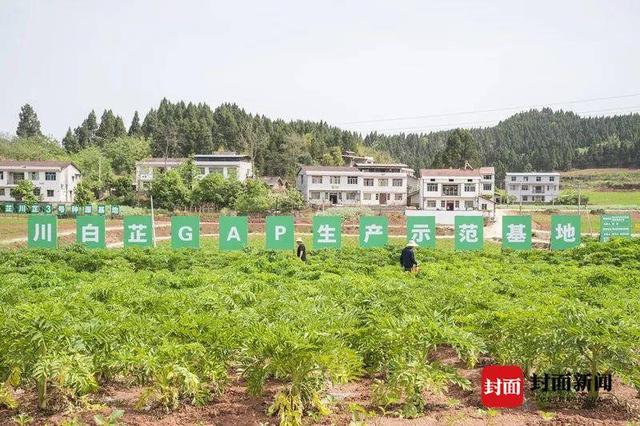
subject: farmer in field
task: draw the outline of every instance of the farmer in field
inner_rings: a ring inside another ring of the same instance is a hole
[[[417,270],[417,262],[415,257],[415,253],[414,249],[418,245],[412,240],[407,243],[406,247],[402,250],[400,258],[400,263],[406,272],[411,272]]]
[[[306,248],[301,238],[296,239],[297,247],[297,257],[301,259],[299,260],[306,261]]]

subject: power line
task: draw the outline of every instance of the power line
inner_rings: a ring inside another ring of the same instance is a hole
[[[450,123],[437,124],[424,126],[404,127],[377,129],[370,130],[372,131],[384,132],[391,131],[416,130],[433,130],[453,128],[463,126],[468,126],[475,127],[487,124],[492,125],[499,123],[503,119],[494,119],[496,120],[477,121],[473,121]],[[634,106],[611,109],[606,109],[583,111],[576,111],[575,114],[587,114],[603,112],[634,112],[634,110],[640,110],[640,105]]]
[[[447,113],[442,113],[426,115],[410,116],[365,120],[334,123],[337,125],[364,124],[369,123],[395,121],[410,120],[429,118],[445,117],[449,116],[475,114],[482,113],[516,110],[522,110],[552,106],[583,103],[597,101],[617,99],[627,98],[640,96],[640,93],[634,93],[623,95],[595,98],[568,101],[526,106],[517,106],[468,111],[462,111]]]

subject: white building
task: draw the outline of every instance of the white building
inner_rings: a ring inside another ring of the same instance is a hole
[[[407,188],[415,185],[415,178],[412,170],[406,164],[376,164],[368,161],[367,163],[357,163],[353,166],[302,166],[298,172],[296,179],[296,185],[303,195],[306,202],[310,204],[319,205],[371,206],[376,205],[403,206],[407,204]]]
[[[71,203],[74,199],[76,187],[81,179],[81,174],[78,168],[71,162],[53,161],[34,161],[0,160],[0,201],[9,202],[16,201],[11,195],[11,191],[23,180],[28,180],[32,182],[34,187],[34,193],[42,202],[55,203]]]
[[[524,172],[520,173],[506,173],[505,182],[505,189],[509,200],[518,203],[547,202],[551,202],[559,196],[560,189],[560,174],[557,172]]]
[[[225,179],[233,177],[241,181],[253,176],[253,166],[250,157],[247,155],[236,154],[235,152],[220,152],[212,154],[194,156],[194,163],[198,170],[198,177],[202,177],[212,173],[220,173]],[[153,180],[155,173],[161,173],[175,168],[187,161],[187,158],[148,158],[136,163],[135,187],[139,190],[147,189],[149,182]]]
[[[440,210],[447,211],[470,210],[479,210],[488,211],[493,210],[495,202],[495,171],[493,167],[482,167],[478,169],[467,168],[463,169],[421,169],[418,189],[412,197],[412,204],[424,210]]]

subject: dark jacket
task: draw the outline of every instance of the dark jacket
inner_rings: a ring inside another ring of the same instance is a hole
[[[306,261],[306,247],[303,245],[305,244],[299,244],[297,247],[297,257],[301,259],[302,261]]]
[[[401,252],[400,261],[401,266],[406,270],[411,270],[415,266],[417,266],[417,262],[415,258],[415,254],[413,250],[409,247],[405,247]]]

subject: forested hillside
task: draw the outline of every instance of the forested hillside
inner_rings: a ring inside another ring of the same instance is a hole
[[[571,112],[545,110],[524,112],[516,114],[493,127],[470,129],[470,133],[479,153],[480,165],[495,165],[499,178],[507,171],[533,171],[567,170],[573,168],[602,167],[640,167],[640,114],[634,114],[609,117],[583,118]],[[364,145],[389,152],[392,156],[416,169],[433,166],[443,165],[442,151],[453,130],[421,134],[382,135],[373,132],[364,138]]]
[[[213,110],[208,104],[174,103],[164,99],[143,117],[136,112],[128,131],[121,117],[106,109],[99,119],[93,110],[75,129],[70,128],[61,143],[43,138],[36,112],[28,105],[23,106],[17,131],[19,137],[11,143],[5,139],[0,145],[0,156],[7,158],[85,157],[92,157],[83,163],[96,164],[96,154],[105,154],[117,174],[130,172],[139,156],[182,157],[221,150],[237,151],[251,155],[259,174],[293,177],[299,164],[341,165],[342,150],[353,150],[376,157],[380,161],[401,161],[416,169],[428,167],[460,167],[466,159],[474,166],[495,166],[499,180],[506,171],[542,171],[602,167],[640,167],[640,114],[634,114],[610,117],[582,118],[574,113],[547,109],[518,113],[493,127],[411,134],[384,135],[372,132],[363,139],[360,134],[331,126],[325,122],[273,120],[260,115],[248,113],[234,104],[223,104]]]

